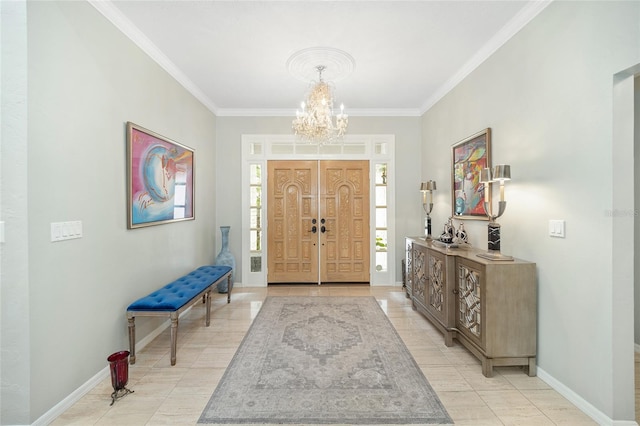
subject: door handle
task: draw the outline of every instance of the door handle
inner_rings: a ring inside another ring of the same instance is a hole
[[[313,228],[309,231],[308,232],[316,233],[317,232],[317,228],[315,225],[311,227]]]
[[[329,232],[323,224],[320,229],[322,233]]]

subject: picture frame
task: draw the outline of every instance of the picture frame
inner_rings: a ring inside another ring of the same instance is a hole
[[[127,228],[131,229],[195,219],[194,190],[194,167],[195,153],[193,149],[128,121],[126,126],[127,160]]]
[[[452,206],[452,217],[456,219],[465,219],[488,220],[489,218],[484,208],[484,197],[485,185],[480,182],[480,173],[483,168],[491,168],[491,129],[487,128],[470,136],[452,146],[452,182],[451,186]]]

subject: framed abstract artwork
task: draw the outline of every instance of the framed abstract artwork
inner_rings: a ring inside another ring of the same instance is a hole
[[[128,121],[127,126],[127,203],[128,229],[136,228],[194,219],[194,150]]]
[[[484,184],[480,183],[480,173],[483,168],[491,168],[490,159],[491,129],[487,128],[453,145],[452,150],[452,216],[457,219],[472,219],[489,220],[484,208]]]

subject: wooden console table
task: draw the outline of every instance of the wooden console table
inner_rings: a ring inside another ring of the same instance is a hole
[[[452,346],[455,338],[482,361],[482,372],[487,377],[493,376],[493,366],[524,366],[529,376],[536,376],[537,285],[535,263],[516,259],[512,261],[493,261],[476,256],[481,250],[470,248],[453,249],[436,245],[422,237],[406,237],[406,287],[407,297],[411,298],[413,307],[430,321],[443,333],[446,346]]]

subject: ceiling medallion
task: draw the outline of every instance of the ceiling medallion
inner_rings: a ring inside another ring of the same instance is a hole
[[[293,121],[292,127],[295,134],[308,142],[321,144],[333,142],[345,134],[348,124],[348,116],[344,112],[344,105],[341,105],[340,112],[334,119],[333,110],[334,97],[332,91],[333,85],[325,81],[323,77],[329,75],[332,81],[340,80],[352,73],[356,63],[351,56],[337,49],[325,48],[309,48],[296,53],[287,62],[287,67],[292,75],[296,78],[306,82],[311,82],[311,86],[306,98],[301,104],[301,110],[296,110],[296,117]],[[318,73],[318,80],[314,82],[313,77]],[[315,74],[310,74],[312,69]]]

